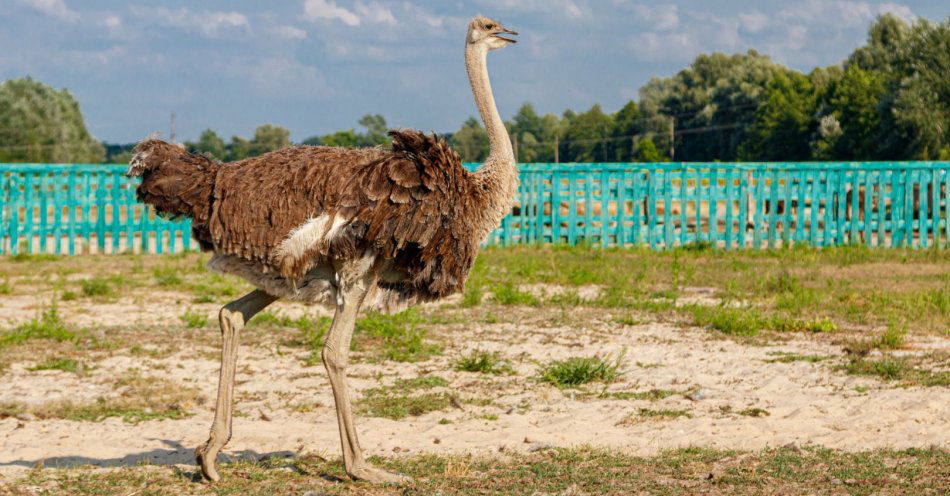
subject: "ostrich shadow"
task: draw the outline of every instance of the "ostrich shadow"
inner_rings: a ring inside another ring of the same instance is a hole
[[[31,468],[41,465],[45,468],[75,468],[80,467],[103,468],[130,467],[146,464],[153,466],[195,465],[194,448],[187,447],[175,440],[159,439],[168,448],[159,448],[114,458],[99,458],[83,456],[59,456],[29,460],[25,459],[0,462],[0,467],[11,467],[16,466]],[[302,475],[316,475],[329,481],[340,481],[338,477],[325,473],[311,474],[292,461],[297,453],[285,450],[263,453],[252,450],[243,450],[218,455],[218,463],[225,463],[239,461],[249,461],[254,462],[272,458],[286,459],[287,464],[280,467],[293,470]],[[200,471],[195,467],[194,471],[181,471],[181,475],[196,481],[201,479]]]

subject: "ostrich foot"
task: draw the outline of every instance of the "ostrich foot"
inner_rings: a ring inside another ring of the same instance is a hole
[[[365,462],[351,469],[346,471],[353,479],[382,484],[384,483],[401,485],[412,481],[412,478],[404,475],[390,472],[374,467]]]
[[[217,482],[221,479],[216,469],[216,459],[219,449],[210,450],[210,442],[198,447],[195,451],[195,455],[196,461],[200,467],[203,475],[206,479],[212,482]]]

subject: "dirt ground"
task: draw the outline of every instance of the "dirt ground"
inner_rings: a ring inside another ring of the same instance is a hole
[[[913,386],[848,374],[836,367],[844,357],[841,343],[823,335],[798,333],[767,341],[730,340],[702,328],[649,314],[623,315],[616,309],[580,306],[564,309],[485,304],[474,308],[460,308],[457,299],[424,307],[426,339],[441,346],[441,353],[411,364],[373,358],[371,353],[356,351],[349,373],[358,399],[373,388],[391,386],[396,380],[438,375],[449,384],[431,390],[454,395],[449,407],[397,420],[361,414],[356,422],[367,454],[420,453],[487,453],[587,445],[646,455],[670,448],[694,446],[750,450],[788,445],[813,445],[850,451],[881,448],[950,447],[950,388]],[[0,480],[13,481],[34,467],[192,465],[194,448],[205,441],[212,417],[218,367],[216,313],[219,303],[193,303],[191,294],[152,288],[110,299],[83,298],[58,303],[58,312],[67,324],[91,330],[97,339],[117,341],[117,346],[64,352],[86,363],[82,371],[30,370],[57,350],[57,343],[33,351],[38,356],[15,355],[0,373],[0,404],[40,405],[63,400],[86,402],[122,394],[114,379],[133,375],[157,378],[180,387],[198,389],[182,417],[133,423],[114,416],[97,421],[78,421],[19,414],[0,419]],[[236,415],[233,437],[221,460],[310,453],[337,458],[340,442],[329,384],[321,364],[307,364],[311,349],[287,343],[300,332],[291,327],[248,327],[239,357]],[[538,367],[553,360],[594,355],[622,357],[620,378],[612,383],[562,389],[538,381]],[[12,328],[35,317],[52,298],[49,290],[0,296],[0,328]],[[457,358],[476,350],[495,351],[509,363],[514,373],[491,375],[456,371]],[[910,356],[950,350],[950,337],[911,334],[898,354]],[[279,302],[269,311],[286,317],[330,315],[324,310]],[[694,304],[717,304],[709,288],[690,288]],[[207,323],[188,330],[180,317],[185,310],[208,317]],[[781,359],[805,356],[815,360]]]

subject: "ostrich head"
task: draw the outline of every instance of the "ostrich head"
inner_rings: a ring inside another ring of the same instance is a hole
[[[505,47],[510,44],[516,43],[517,41],[500,36],[502,34],[517,35],[516,32],[506,28],[499,22],[483,16],[476,16],[469,24],[467,39],[467,43],[473,45],[483,45],[489,50],[493,50]]]

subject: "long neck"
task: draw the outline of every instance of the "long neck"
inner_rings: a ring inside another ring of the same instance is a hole
[[[508,132],[498,112],[493,95],[487,68],[487,56],[488,50],[483,45],[467,44],[465,54],[465,64],[477,107],[489,137],[490,147],[490,155],[485,165],[492,165],[498,163],[514,167],[515,160]]]

